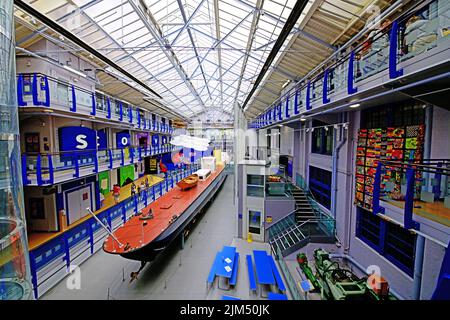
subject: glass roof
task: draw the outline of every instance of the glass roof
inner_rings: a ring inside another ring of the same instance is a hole
[[[77,35],[84,38],[99,29],[106,33],[112,41],[105,41],[101,37],[89,40],[90,44],[146,83],[163,97],[162,103],[188,117],[207,111],[220,119],[221,113],[232,113],[235,101],[242,104],[251,88],[295,4],[296,0],[101,0],[92,5],[92,0],[72,0],[79,7],[89,4],[83,11],[91,22]],[[311,7],[311,0],[304,12]]]

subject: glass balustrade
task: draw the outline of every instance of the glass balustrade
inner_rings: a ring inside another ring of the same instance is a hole
[[[450,30],[448,29],[450,24],[450,1],[439,0],[431,3],[422,10],[411,15],[404,17],[400,22],[402,27],[399,30],[400,45],[398,49],[398,62],[406,61],[434,48],[439,45],[448,46],[450,42]]]
[[[378,212],[384,212],[386,203],[401,209],[404,213],[404,217],[411,219],[413,214],[450,227],[450,160],[422,160],[424,161],[412,163],[388,161],[379,163],[380,169],[379,185],[375,181],[375,185],[367,187],[366,194],[371,194],[373,197],[372,209]],[[381,206],[384,210],[380,209]]]
[[[383,71],[389,67],[389,30],[385,30],[380,32],[372,38],[367,39],[359,49],[355,51],[355,60],[353,73],[356,82],[358,82]]]

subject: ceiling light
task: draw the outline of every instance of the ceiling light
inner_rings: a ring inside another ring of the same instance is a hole
[[[284,89],[291,81],[292,80],[288,80],[283,84],[282,89]]]
[[[65,65],[63,65],[63,68],[73,73],[85,78],[87,77],[87,75],[79,71],[74,69],[69,66]]]
[[[305,122],[306,120],[306,118],[302,117],[301,116],[300,121]]]
[[[350,105],[350,108],[357,108],[361,105],[359,103],[355,103],[355,104]]]
[[[327,132],[329,129],[326,125],[324,128]]]

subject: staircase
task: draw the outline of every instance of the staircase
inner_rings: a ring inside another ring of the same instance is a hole
[[[309,192],[295,186],[291,186],[291,191],[292,195],[295,200],[295,210],[285,217],[275,223],[268,229],[269,235],[269,242],[274,252],[280,252],[284,257],[303,247],[310,242],[323,243],[332,243],[335,241],[334,234],[334,219],[324,214],[314,202],[315,201]]]
[[[271,238],[269,242],[274,252],[278,252],[279,249],[282,253],[283,257],[295,251],[304,246],[309,242],[307,237],[301,230],[302,225],[294,223],[281,232],[277,234],[272,238]]]
[[[295,200],[295,210],[296,214],[295,217],[295,221],[296,223],[300,223],[305,221],[311,218],[314,218],[315,216],[313,208],[311,206],[305,191],[297,187],[293,186],[291,190],[292,195]]]

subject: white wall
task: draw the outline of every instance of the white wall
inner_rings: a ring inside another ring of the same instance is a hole
[[[294,131],[291,127],[284,126],[280,128],[281,137],[280,148],[280,154],[293,156],[294,154]]]

